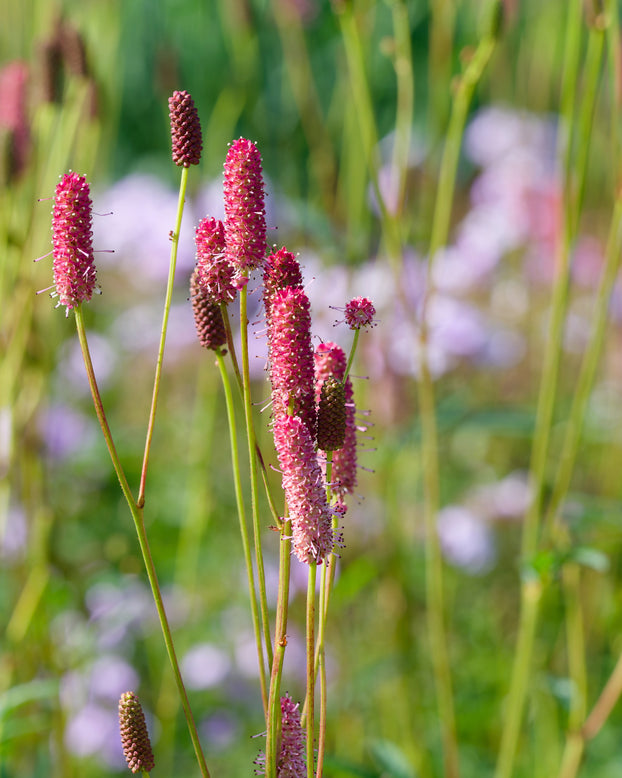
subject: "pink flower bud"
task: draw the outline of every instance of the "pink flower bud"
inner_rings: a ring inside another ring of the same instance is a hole
[[[195,104],[190,94],[186,91],[174,91],[168,101],[172,143],[172,160],[178,166],[188,167],[199,163],[202,150],[202,136],[200,122]]]
[[[197,252],[197,267],[203,289],[214,303],[228,303],[235,298],[236,290],[233,284],[234,270],[225,257],[225,235],[223,222],[206,216],[199,224],[195,233],[195,240]]]
[[[280,415],[275,418],[273,432],[278,457],[282,472],[282,483],[289,510],[292,528],[293,549],[297,557],[304,563],[322,562],[332,550],[334,544],[331,513],[326,498],[326,489],[320,467],[316,457],[314,442],[307,427],[299,416]]]
[[[54,281],[60,305],[65,305],[69,309],[91,299],[96,283],[96,270],[94,264],[92,244],[92,227],[91,200],[89,194],[89,187],[84,176],[71,172],[64,175],[56,188],[52,220]]]
[[[301,718],[298,704],[288,694],[284,694],[280,699],[281,713],[281,735],[279,752],[277,758],[276,774],[278,778],[306,778],[307,773],[306,766],[306,731],[301,725]],[[265,774],[265,754],[261,753],[255,761],[258,768],[254,773],[261,775]]]
[[[376,326],[373,320],[376,313],[375,308],[369,298],[361,297],[355,297],[346,304],[345,311],[345,320],[350,329],[357,330],[363,328]]]
[[[266,224],[265,219],[264,188],[261,157],[254,142],[241,138],[230,145],[224,166],[224,189],[226,257],[238,276],[258,267],[264,262],[266,249]]]
[[[311,323],[309,299],[302,289],[286,288],[276,292],[272,301],[272,312],[268,330],[269,359],[270,363],[269,373],[272,386],[273,416],[299,415],[307,427],[312,438],[315,436],[316,416],[314,393],[314,366],[310,327]]]

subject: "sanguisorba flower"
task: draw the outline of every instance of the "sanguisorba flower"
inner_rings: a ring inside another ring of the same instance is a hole
[[[357,427],[355,418],[356,412],[351,381],[348,375],[344,385],[345,417],[345,435],[342,447],[334,451],[332,462],[332,474],[331,481],[334,485],[333,490],[340,495],[353,492],[357,482],[357,448],[356,433]],[[347,362],[345,353],[341,347],[332,342],[326,342],[319,345],[315,351],[314,357],[315,365],[315,392],[316,402],[320,402],[323,383],[331,376],[342,382]]]
[[[350,329],[357,330],[368,327],[375,326],[374,318],[377,312],[370,299],[365,297],[355,297],[346,304],[345,309],[345,320]]]
[[[265,197],[261,156],[255,144],[241,137],[229,146],[224,167],[224,195],[226,258],[235,270],[239,284],[243,285],[245,273],[261,266],[265,258],[266,244]]]
[[[227,338],[225,325],[220,305],[214,301],[206,289],[200,275],[199,268],[196,267],[191,277],[190,286],[190,295],[197,334],[200,342],[203,347],[211,350],[215,350],[226,344]]]
[[[237,291],[233,283],[234,271],[225,256],[225,237],[224,226],[221,221],[211,217],[205,217],[199,224],[195,232],[197,268],[201,283],[206,293],[210,296],[214,303],[229,303],[234,299]]]
[[[316,454],[314,441],[306,425],[299,416],[280,414],[274,420],[273,430],[275,445],[282,473],[282,482],[291,521],[293,550],[297,557],[304,563],[316,562],[321,563],[332,550],[334,543],[334,537],[332,529],[332,517],[326,498],[326,488]]]
[[[314,361],[311,337],[311,320],[309,299],[302,289],[287,287],[276,292],[272,298],[271,313],[268,329],[269,373],[272,389],[272,405],[274,418],[287,414],[300,416],[313,439],[316,431],[316,414],[314,394]]]
[[[123,750],[129,768],[134,774],[143,771],[150,772],[154,766],[154,759],[143,711],[139,700],[133,692],[129,691],[121,695],[118,706],[120,731]]]
[[[276,292],[287,287],[302,288],[303,280],[300,265],[295,255],[283,247],[277,251],[272,253],[265,262],[263,276],[263,299],[267,322],[270,322],[272,300]]]
[[[188,167],[199,163],[203,146],[201,128],[197,110],[192,97],[187,91],[179,91],[175,90],[168,101],[172,143],[172,160],[178,166]]]
[[[286,693],[280,698],[281,714],[281,736],[279,752],[277,758],[277,765],[276,774],[277,778],[306,778],[306,733],[302,726],[299,705]],[[255,762],[259,767],[255,774],[265,774],[265,755],[261,754]]]
[[[345,442],[346,422],[346,412],[345,389],[344,384],[334,376],[329,375],[322,383],[318,405],[317,420],[317,442],[319,450],[328,451],[334,451],[342,448]]]
[[[60,305],[65,305],[68,311],[91,298],[96,285],[96,272],[94,261],[92,243],[92,206],[89,187],[85,176],[70,172],[62,176],[55,192],[52,225],[54,284]]]

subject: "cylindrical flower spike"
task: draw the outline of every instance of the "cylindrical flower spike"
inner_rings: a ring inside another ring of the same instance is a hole
[[[198,266],[191,275],[190,290],[191,300],[197,333],[202,346],[211,350],[216,350],[227,343],[226,329],[220,306],[211,297],[205,288],[200,275]]]
[[[264,286],[264,307],[267,321],[270,322],[272,300],[276,292],[287,287],[302,288],[303,282],[300,265],[295,255],[284,247],[269,256],[265,263],[263,276]]]
[[[241,138],[230,145],[224,166],[224,189],[226,256],[228,262],[234,267],[239,285],[243,285],[246,272],[262,266],[266,251],[265,199],[261,157],[254,142]]]
[[[322,562],[332,550],[334,543],[331,514],[326,497],[326,489],[320,467],[317,460],[314,442],[307,427],[299,416],[280,415],[275,418],[273,432],[278,457],[282,472],[282,483],[289,510],[289,517],[291,521],[293,549],[297,557],[304,563]]]
[[[306,778],[306,732],[302,727],[299,706],[287,693],[280,698],[281,716],[281,735],[279,752],[277,758],[276,778]],[[259,767],[254,771],[258,775],[265,775],[265,756],[262,752],[254,763]]]
[[[375,326],[374,317],[376,313],[375,308],[369,298],[361,297],[355,297],[346,304],[345,309],[345,320],[350,329],[357,330],[363,328]]]
[[[172,96],[168,99],[172,142],[172,160],[178,166],[188,167],[199,163],[202,150],[202,134],[197,110],[191,95],[186,91],[174,91]]]
[[[311,339],[311,321],[309,300],[303,290],[288,287],[276,292],[272,300],[271,315],[268,331],[268,341],[270,366],[269,370],[272,387],[273,415],[277,417],[286,414],[299,415],[307,427],[312,438],[316,435],[316,413],[314,397],[314,360]]]
[[[345,441],[346,425],[346,413],[345,390],[344,384],[334,376],[330,375],[322,382],[317,418],[317,442],[319,450],[328,451],[334,451],[343,447]]]
[[[225,235],[223,222],[214,218],[206,217],[199,224],[195,233],[195,240],[197,252],[197,266],[202,285],[206,292],[215,303],[228,303],[235,299],[236,289],[233,283],[234,270],[225,257]]]
[[[91,299],[96,283],[96,270],[94,264],[92,241],[92,220],[90,192],[86,177],[71,172],[64,175],[56,187],[52,221],[54,282],[60,305],[64,305],[68,310]]]
[[[144,715],[140,701],[132,691],[121,694],[118,707],[120,731],[124,754],[129,768],[134,774],[143,771],[150,772],[154,766],[154,760]]]
[[[348,375],[344,387],[345,415],[345,434],[343,446],[334,451],[332,463],[332,475],[331,480],[334,485],[333,490],[340,495],[353,492],[357,482],[357,453],[355,409],[352,384]],[[330,375],[342,382],[347,362],[345,353],[337,344],[330,342],[319,344],[314,354],[316,381],[315,387],[316,401],[320,400],[322,386]]]

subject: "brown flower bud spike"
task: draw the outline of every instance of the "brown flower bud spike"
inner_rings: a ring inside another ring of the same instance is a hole
[[[122,694],[119,701],[119,720],[121,739],[124,753],[128,766],[132,773],[145,772],[151,771],[155,764],[142,706],[136,695],[130,691]]]

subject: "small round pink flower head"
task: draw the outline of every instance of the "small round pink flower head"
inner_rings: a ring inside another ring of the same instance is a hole
[[[354,330],[375,326],[374,318],[376,311],[374,306],[369,298],[363,297],[355,297],[346,304],[345,311],[345,320],[349,327]]]
[[[264,261],[266,249],[265,199],[261,157],[254,142],[241,138],[230,145],[224,165],[224,196],[226,257],[239,277],[248,271],[259,267]]]
[[[69,309],[91,299],[96,283],[96,270],[94,264],[92,241],[92,221],[90,191],[85,177],[71,172],[62,177],[56,188],[53,211],[52,228],[54,281],[59,303]]]
[[[311,327],[310,304],[307,296],[303,290],[287,287],[276,292],[272,301],[272,310],[268,330],[269,366],[269,375],[272,387],[273,416],[289,414],[299,415],[307,427],[312,437],[315,437],[316,415],[314,395],[314,363],[311,339]]]
[[[190,289],[190,295],[198,338],[203,347],[211,350],[215,350],[223,346],[227,341],[226,329],[221,309],[218,303],[214,302],[206,290],[197,267],[191,276]]]
[[[332,516],[327,502],[324,480],[316,457],[314,441],[306,425],[299,416],[280,415],[275,418],[273,431],[276,449],[282,473],[282,483],[288,507],[292,527],[293,549],[297,557],[304,563],[322,562],[332,550],[333,546]]]
[[[306,778],[306,731],[301,725],[299,706],[287,693],[280,698],[281,714],[281,736],[276,771],[277,778]],[[265,754],[261,753],[255,761],[259,768],[254,771],[258,775],[265,775]]]
[[[236,290],[233,284],[234,270],[225,258],[225,236],[223,223],[219,220],[207,216],[199,224],[195,232],[197,266],[203,287],[214,303],[229,303],[235,298]]]
[[[263,276],[264,288],[263,298],[267,322],[270,318],[272,298],[276,292],[287,287],[302,288],[303,282],[300,265],[295,255],[284,247],[269,256],[265,263]]]
[[[356,411],[351,380],[348,375],[344,387],[345,413],[345,434],[343,446],[333,452],[331,480],[334,484],[333,490],[339,495],[353,492],[357,482],[357,468]],[[315,370],[316,378],[315,391],[316,401],[319,403],[324,382],[331,376],[341,381],[344,375],[347,362],[345,352],[337,344],[330,342],[319,344],[315,352]],[[322,463],[326,462],[322,455]]]
[[[186,91],[174,91],[172,96],[168,99],[172,142],[172,160],[178,166],[188,167],[199,163],[202,150],[202,136],[200,122],[195,104],[190,94]]]
[[[132,773],[136,773],[144,771],[149,772],[154,768],[154,759],[143,711],[139,700],[133,692],[126,692],[121,695],[118,708],[121,739],[124,753],[128,766]]]

